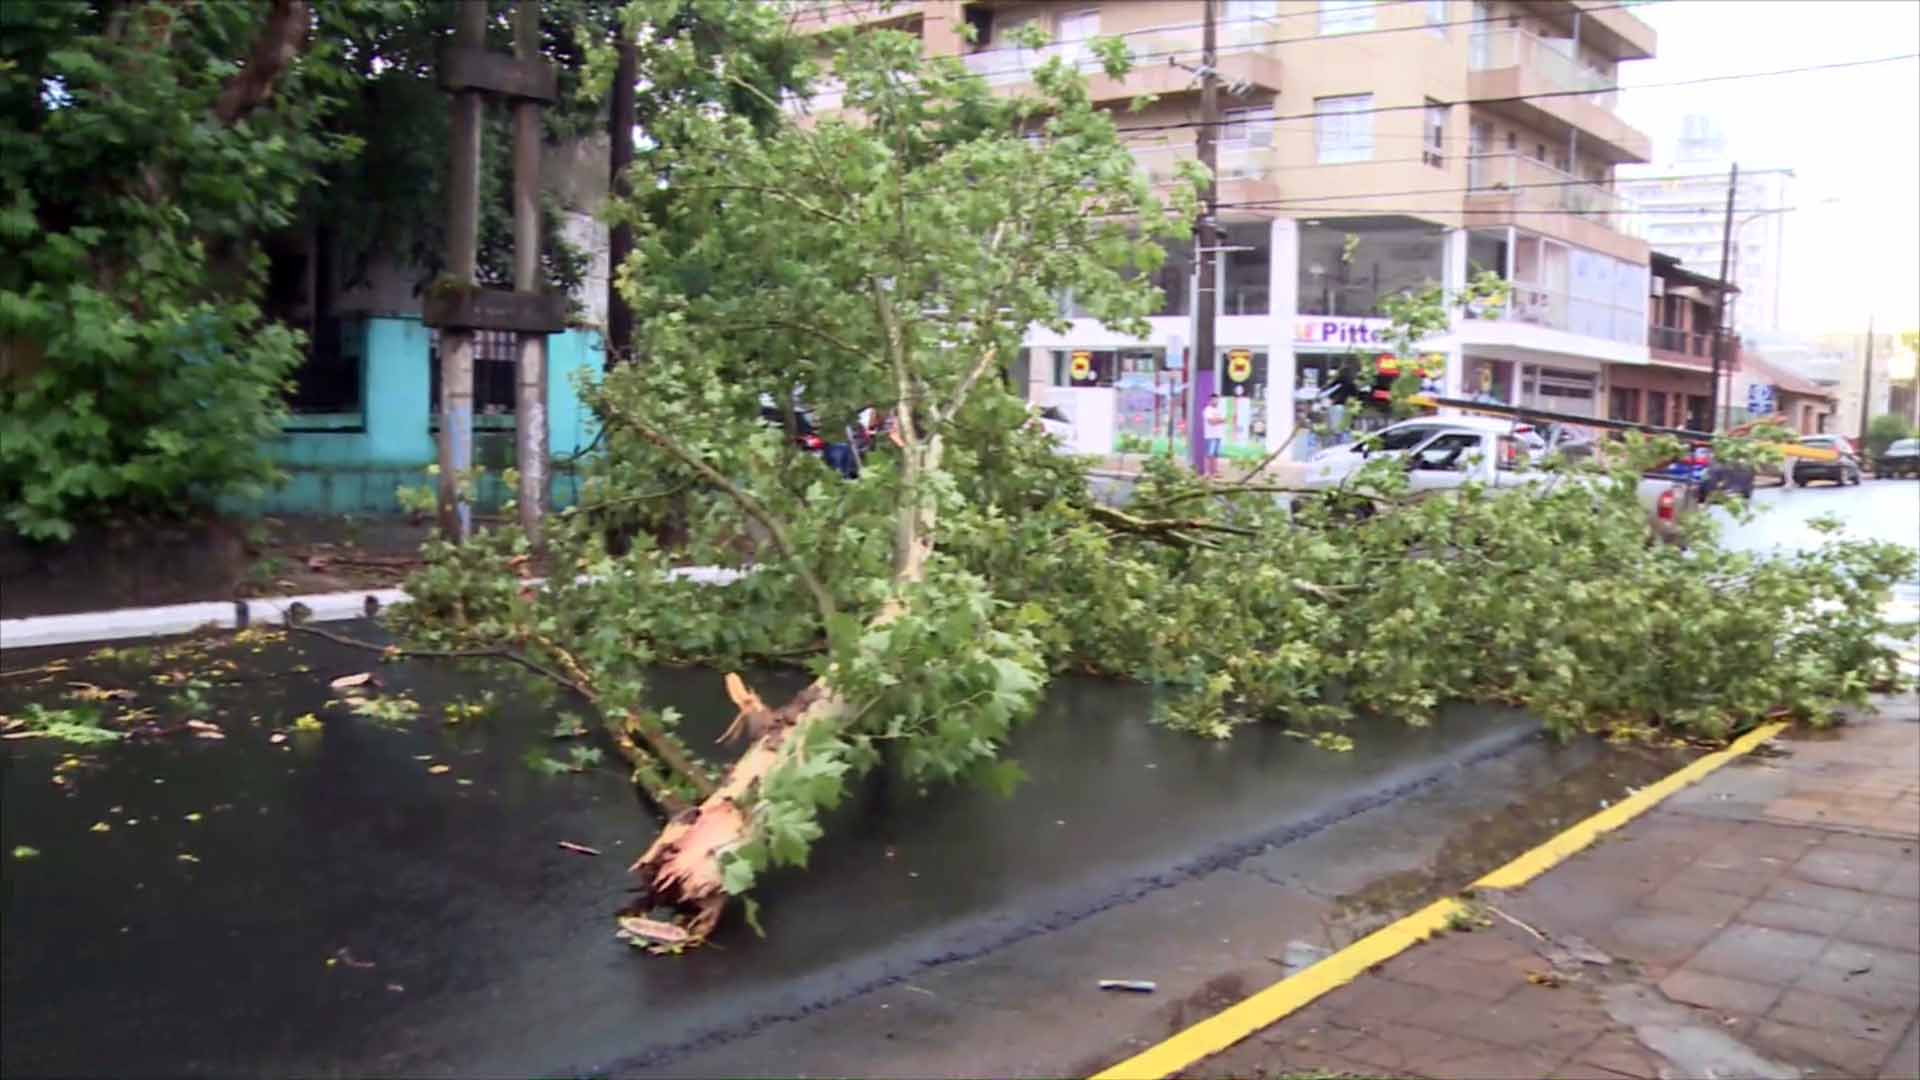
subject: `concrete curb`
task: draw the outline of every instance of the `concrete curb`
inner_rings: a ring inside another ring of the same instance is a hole
[[[283,623],[296,604],[306,607],[304,621],[325,622],[371,617],[386,607],[404,602],[409,598],[403,589],[387,588],[217,601],[208,601],[0,620],[0,649],[20,649],[178,635],[204,629],[235,630],[257,623]],[[710,585],[729,583],[741,577],[741,571],[723,567],[702,566],[678,568],[669,572],[669,578]]]

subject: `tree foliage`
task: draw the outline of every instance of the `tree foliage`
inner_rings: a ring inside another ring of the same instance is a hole
[[[771,867],[804,865],[823,816],[860,773],[883,764],[920,783],[969,777],[1005,784],[1016,775],[1000,749],[1057,672],[1092,671],[1157,683],[1173,691],[1163,722],[1210,737],[1259,721],[1326,733],[1362,710],[1424,724],[1449,700],[1505,700],[1534,709],[1557,731],[1646,729],[1716,737],[1775,712],[1822,719],[1891,671],[1875,604],[1910,559],[1895,548],[1844,544],[1793,563],[1725,552],[1698,518],[1685,552],[1651,545],[1633,466],[1678,449],[1630,442],[1612,474],[1553,465],[1539,492],[1467,490],[1454,499],[1415,502],[1400,468],[1380,459],[1340,499],[1293,498],[1254,482],[1217,486],[1157,460],[1126,511],[1095,503],[1083,464],[1054,451],[997,372],[1032,324],[1059,326],[1063,289],[1113,328],[1143,333],[1162,236],[1181,233],[1195,208],[1192,175],[1159,202],[1080,76],[1055,60],[1038,71],[1035,96],[997,96],[951,60],[921,59],[916,38],[882,31],[828,38],[848,111],[764,130],[711,104],[671,108],[658,119],[670,187],[661,221],[640,217],[636,259],[623,278],[649,362],[616,369],[592,395],[608,435],[579,505],[552,528],[546,586],[526,587],[527,540],[506,530],[461,547],[437,543],[402,618],[412,636],[441,643],[518,649],[558,671],[602,708],[613,740],[671,821],[642,861],[643,912],[677,915],[696,939]],[[747,751],[725,771],[700,760],[647,701],[646,672],[660,662],[706,662],[730,669],[781,658],[806,664],[816,682],[777,708],[735,686]],[[846,482],[761,416],[765,399],[808,404],[830,438],[869,405],[890,416],[895,434]],[[693,509],[687,548],[664,551],[640,528],[685,492]],[[1396,306],[1400,336],[1414,342],[1461,299],[1430,292]],[[685,560],[740,572],[722,585],[675,575]],[[1100,53],[1119,71],[1124,50],[1106,41]]]
[[[157,3],[0,5],[0,292],[0,493],[8,524],[32,539],[70,536],[75,522],[110,504],[135,511],[174,510],[182,501],[269,479],[259,443],[275,431],[284,378],[298,359],[302,341],[283,327],[263,323],[259,306],[264,272],[257,236],[288,224],[315,168],[351,150],[350,142],[321,134],[319,122],[339,101],[337,55],[327,42],[307,44],[306,3],[218,1],[185,6]]]

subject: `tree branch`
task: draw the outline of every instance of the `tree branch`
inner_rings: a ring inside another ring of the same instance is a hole
[[[675,440],[634,416],[626,415],[614,418],[615,422],[627,424],[645,439],[675,458],[727,494],[747,515],[764,528],[775,546],[790,563],[812,596],[824,628],[832,623],[838,609],[830,593],[798,552],[783,524],[756,498],[735,484],[707,462],[688,451]]]
[[[277,82],[306,47],[311,23],[311,11],[308,0],[272,0],[266,21],[243,67],[224,83],[213,110],[214,118],[225,127],[240,121],[272,96]]]

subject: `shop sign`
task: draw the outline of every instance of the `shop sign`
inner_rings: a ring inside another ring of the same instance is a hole
[[[1093,377],[1092,352],[1085,350],[1076,350],[1071,353],[1070,362],[1070,371],[1073,381],[1087,381]]]
[[[1428,379],[1438,378],[1444,375],[1447,356],[1442,353],[1430,353],[1421,357],[1412,364],[1415,374]],[[1381,354],[1377,359],[1377,371],[1380,375],[1397,377],[1401,371],[1401,364],[1398,357],[1392,354]]]
[[[1244,383],[1250,378],[1253,368],[1251,351],[1247,349],[1233,349],[1228,352],[1227,374],[1234,383]]]
[[[1316,317],[1301,317],[1296,320],[1294,342],[1297,347],[1313,347],[1336,348],[1378,346],[1386,344],[1390,323],[1387,319],[1357,317],[1320,316]]]

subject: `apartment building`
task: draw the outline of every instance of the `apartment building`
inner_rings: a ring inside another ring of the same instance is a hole
[[[1616,183],[1619,190],[1642,210],[1641,231],[1654,248],[1673,255],[1693,273],[1720,275],[1723,241],[1727,233],[1726,202],[1733,159],[1721,128],[1709,117],[1691,114],[1681,117],[1679,134],[1652,164],[1624,168]],[[1791,170],[1761,167],[1749,161],[1743,165],[1735,190],[1732,242],[1727,251],[1727,279],[1740,287],[1736,326],[1761,333],[1780,333],[1782,320],[1781,299],[1793,195]]]
[[[1618,118],[1612,90],[1620,64],[1653,55],[1655,33],[1628,9],[1598,0],[1215,0],[1224,127],[1219,130],[1219,214],[1224,238],[1217,259],[1215,384],[1199,392],[1227,399],[1229,453],[1256,454],[1283,444],[1357,352],[1368,374],[1397,371],[1403,359],[1383,356],[1382,298],[1430,283],[1456,288],[1483,269],[1512,283],[1512,303],[1457,315],[1450,333],[1422,344],[1417,362],[1438,390],[1595,416],[1605,415],[1607,367],[1648,365],[1649,248],[1612,180],[1616,166],[1650,159],[1650,139]],[[969,69],[1011,93],[1054,55],[1086,64],[1095,97],[1121,110],[1140,93],[1157,95],[1148,109],[1115,113],[1147,175],[1164,180],[1194,149],[1199,122],[1202,0],[1034,3],[1017,0],[908,0],[838,5],[824,19],[918,31],[931,54],[959,56]],[[1193,324],[1195,251],[1173,249],[1158,279],[1166,298],[1147,338],[1123,337],[1079,316],[1065,333],[1031,330],[1021,368],[1033,398],[1059,406],[1074,420],[1080,449],[1094,453],[1184,437]],[[1118,35],[1135,55],[1137,67],[1122,81],[1097,74],[1086,43]],[[1014,30],[1036,22],[1053,43],[1035,50],[1012,45]]]
[[[1647,336],[1650,356],[1646,365],[1610,365],[1608,372],[1608,416],[1613,419],[1698,431],[1709,431],[1715,338],[1722,292],[1730,303],[1737,291],[1717,279],[1686,270],[1675,257],[1657,251],[1652,253]],[[1722,345],[1722,410],[1734,387],[1741,360],[1740,338],[1730,335]]]

